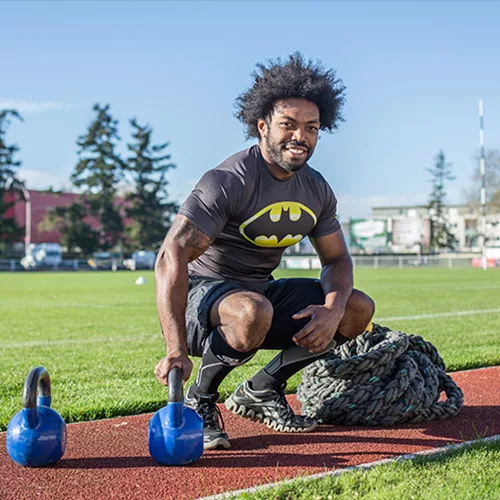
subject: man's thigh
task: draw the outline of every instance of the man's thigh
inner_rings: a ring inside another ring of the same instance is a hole
[[[205,341],[213,328],[210,322],[210,314],[212,307],[219,298],[233,290],[242,290],[241,286],[235,283],[225,281],[199,277],[190,277],[189,283],[187,304],[186,311],[186,327],[188,350],[189,354],[193,356],[202,356]]]
[[[291,318],[294,314],[312,304],[324,304],[324,293],[322,289],[320,281],[316,279],[300,278],[291,278],[271,281],[267,286],[265,293],[266,298],[270,301],[273,306],[274,311],[272,325],[260,349],[283,349],[296,345],[291,338],[308,323],[309,318],[305,318],[297,320]]]

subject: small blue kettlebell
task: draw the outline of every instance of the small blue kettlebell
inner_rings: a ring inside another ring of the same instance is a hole
[[[182,373],[180,368],[174,366],[168,374],[168,382],[169,392],[167,405],[153,415],[149,422],[149,431],[148,438],[150,455],[159,463],[163,465],[184,465],[198,460],[203,452],[203,421],[196,411],[183,405]]]
[[[12,419],[8,425],[6,443],[8,454],[19,465],[30,467],[38,467],[56,463],[65,453],[67,436],[66,429],[66,424],[62,417],[54,410],[50,408],[51,402],[50,379],[48,372],[42,367],[37,367],[30,371],[25,381],[23,396],[23,408]],[[37,400],[37,388],[38,390],[38,403]]]

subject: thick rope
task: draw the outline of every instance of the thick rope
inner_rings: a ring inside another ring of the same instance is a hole
[[[302,404],[302,413],[316,418],[322,423],[346,425],[379,425],[384,426],[407,422],[418,422],[449,418],[457,415],[463,406],[463,393],[450,376],[446,374],[444,362],[433,345],[417,335],[409,335],[375,324],[372,333],[367,332],[328,354],[304,369],[302,383],[298,388],[297,396]],[[446,400],[439,400],[442,392],[446,394]]]

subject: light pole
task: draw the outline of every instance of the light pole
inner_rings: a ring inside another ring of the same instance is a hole
[[[30,194],[28,190],[25,186],[21,186],[21,190],[25,201],[25,255],[29,250],[29,246],[31,243],[31,199]]]
[[[482,268],[483,270],[487,270],[486,245],[486,191],[485,168],[484,132],[484,123],[483,100],[479,99],[479,104],[480,134],[479,133],[480,143],[480,165],[481,187],[480,191],[481,211],[481,231],[482,235],[481,240]]]

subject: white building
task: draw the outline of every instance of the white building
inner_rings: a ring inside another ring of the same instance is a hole
[[[429,246],[430,240],[431,214],[428,207],[423,205],[405,206],[372,207],[372,219],[387,221],[388,244],[393,252],[416,251]],[[479,252],[481,220],[480,214],[471,209],[469,205],[457,205],[444,205],[451,231],[457,240],[456,250],[464,252]],[[486,218],[486,246],[500,246],[500,214],[488,214]]]

